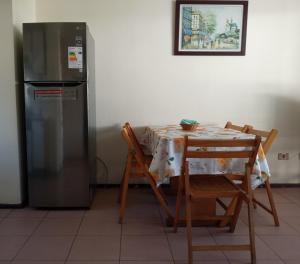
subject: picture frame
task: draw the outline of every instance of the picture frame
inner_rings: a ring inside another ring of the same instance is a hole
[[[217,55],[244,56],[246,51],[246,42],[248,7],[248,1],[203,1],[176,0],[175,25],[174,55]]]

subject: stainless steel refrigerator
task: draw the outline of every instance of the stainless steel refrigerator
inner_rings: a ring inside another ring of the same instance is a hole
[[[93,193],[96,175],[95,130],[94,49],[93,39],[89,33],[86,23],[23,23],[23,47],[25,102],[27,157],[28,190],[29,206],[34,207],[89,207]]]

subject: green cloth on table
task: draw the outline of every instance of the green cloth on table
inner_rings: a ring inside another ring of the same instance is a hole
[[[198,124],[198,122],[196,120],[182,119],[180,123],[181,124],[190,124],[188,125]]]

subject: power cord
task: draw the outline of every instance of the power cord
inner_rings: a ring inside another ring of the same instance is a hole
[[[97,179],[101,179],[104,179],[104,182],[106,186],[108,183],[108,176],[109,172],[108,168],[106,164],[100,157],[96,156],[96,159],[100,165],[99,166],[101,166],[101,169],[98,170],[98,166],[97,167]],[[98,177],[98,172],[101,171],[102,171],[101,176],[100,174],[99,178]]]

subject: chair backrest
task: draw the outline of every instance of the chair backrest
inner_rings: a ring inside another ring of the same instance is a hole
[[[131,136],[132,140],[134,141],[136,145],[140,147],[140,145],[134,132],[129,122],[126,122],[124,126],[126,127],[128,131]]]
[[[134,134],[131,133],[130,129],[126,124],[123,126],[122,133],[122,134],[124,138],[127,143],[129,151],[130,152],[134,155],[134,157],[141,166],[146,166],[146,161],[145,163],[144,155],[135,137],[134,139]]]
[[[246,159],[245,164],[247,163],[252,170],[257,154],[260,144],[261,140],[260,136],[256,136],[255,139],[241,139],[209,140],[201,140],[188,138],[186,135],[184,142],[184,146],[183,163],[184,165],[188,159],[201,158],[209,159],[218,158],[222,158],[226,159],[233,158],[241,158]],[[205,148],[202,152],[201,148]],[[224,147],[226,148],[224,151]]]
[[[225,128],[227,128],[239,131],[245,133],[251,128],[253,127],[248,125],[241,126],[235,125],[230,121],[228,121],[225,126]]]
[[[137,148],[138,148],[140,152],[144,157],[144,152],[134,132],[129,122],[126,122],[124,126],[125,127],[126,127],[128,132],[136,147]]]
[[[251,127],[247,131],[248,134],[251,134],[262,137],[262,145],[264,152],[264,154],[267,154],[275,138],[276,138],[278,134],[278,130],[274,129],[273,129],[269,131],[258,130]]]

